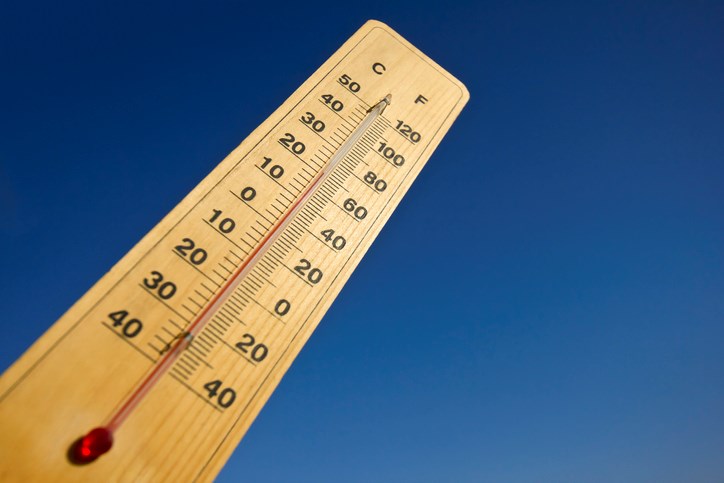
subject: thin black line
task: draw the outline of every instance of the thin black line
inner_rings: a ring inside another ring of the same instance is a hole
[[[145,286],[143,284],[139,283],[138,285],[147,293],[154,298],[160,302],[169,309],[188,323],[189,322],[191,322],[186,318],[184,317],[172,307],[169,305],[162,299],[152,292]]]
[[[373,152],[379,156],[388,163],[397,169],[397,168],[401,167],[395,164],[390,160],[385,157],[375,149],[370,149],[369,151]]]
[[[353,130],[341,124],[337,127],[337,130],[341,132],[346,136],[348,136],[352,134]],[[345,129],[342,128],[346,128],[346,132]]]
[[[194,292],[204,300],[204,302],[208,302],[210,299],[202,294],[198,289],[194,289]]]
[[[331,142],[323,137],[318,131],[314,130],[311,126],[300,119],[298,119],[299,121],[311,131],[315,133],[318,137],[335,148],[339,148],[339,145],[335,145]]]
[[[253,237],[251,233],[247,231],[246,233],[245,231],[245,236],[249,236],[252,241],[256,244],[260,243],[261,239],[262,238],[257,239]],[[245,242],[251,246],[256,246],[249,243],[244,240]],[[263,235],[262,236],[263,238]]]
[[[298,172],[296,176],[302,180],[306,183],[302,185],[306,188],[314,177],[315,177],[315,173],[307,171],[308,170],[303,167],[301,167],[299,172]],[[302,175],[306,175],[306,177],[304,176]]]
[[[356,113],[360,116],[360,120],[361,120],[369,113],[369,109],[366,109],[362,106],[356,105],[358,106],[353,107],[352,112],[356,112],[358,110],[360,111]]]
[[[330,176],[325,183],[325,185],[329,184],[329,186],[334,187],[329,189],[332,190],[335,195],[336,193],[335,189],[337,190],[341,190],[348,193],[350,191],[344,186],[343,182],[336,179],[332,176]]]
[[[127,338],[120,334],[109,325],[105,322],[101,323],[107,328],[115,335],[128,344],[137,351],[145,357],[155,364],[157,361],[147,354],[141,349],[134,344]]]
[[[190,353],[185,352],[178,360],[183,361],[190,365],[189,366],[194,368],[198,368],[200,364],[200,362],[195,359],[193,359]]]
[[[175,250],[171,251],[177,255],[177,256],[183,260],[189,265],[204,276],[205,277],[213,282],[213,280],[185,257]]]
[[[259,242],[266,234],[261,232],[254,227],[255,226],[250,226],[251,229],[257,233],[260,237]],[[258,241],[257,242],[258,244]]]
[[[283,324],[286,325],[286,322],[284,321],[275,314],[268,310],[266,307],[256,300],[254,296],[250,294],[247,294],[247,296],[242,296],[243,298],[247,298],[256,304]]]
[[[293,183],[297,183],[301,188],[297,188],[300,193],[306,188],[306,185],[295,178],[292,178],[290,181],[290,186],[292,182]],[[268,208],[267,211],[269,211]]]
[[[207,324],[204,330],[206,330],[215,335],[219,338],[219,340],[223,342],[223,338],[225,335],[225,331],[222,330],[213,324]]]
[[[359,122],[366,116],[365,110],[358,105],[355,105],[349,112],[349,116],[347,117],[359,116],[359,119],[355,119]],[[361,112],[357,112],[357,109],[361,109]]]
[[[194,371],[198,369],[200,365],[199,362],[192,359],[186,354],[183,354],[183,356],[178,358],[176,362],[180,367],[182,365],[191,371]]]
[[[170,342],[165,341],[164,339],[157,334],[154,334],[154,337],[160,341],[164,346],[168,347]]]
[[[185,309],[189,312],[195,317],[197,314],[198,313],[194,311],[184,303],[183,304],[182,302],[181,307]]]
[[[208,345],[209,349],[208,348],[209,351],[213,349],[216,343],[217,341],[218,343],[218,338],[212,338],[212,334],[210,334],[205,330],[198,334],[198,340],[202,343]],[[205,337],[205,340],[200,338]]]
[[[337,207],[344,213],[355,221],[359,223],[360,221],[361,220],[357,218],[351,214],[346,210],[342,207],[338,205],[339,204],[333,202],[332,204]]]
[[[212,345],[205,341],[200,339],[198,336],[193,339],[192,343],[188,346],[187,350],[192,348],[195,350],[200,352],[204,358],[208,355],[213,347]]]
[[[181,364],[179,359],[174,365],[172,369],[180,370],[185,372],[190,376],[192,375],[193,371],[185,366],[181,365]]]
[[[225,300],[223,306],[219,307],[219,311],[225,310],[230,313],[226,314],[233,319],[236,319],[236,317],[240,316],[243,310],[235,306],[230,302],[231,298]],[[246,283],[246,280],[243,282]]]
[[[268,276],[263,276],[263,271],[261,275],[256,273],[254,269],[252,269],[252,271],[247,275],[256,277],[261,281],[270,285],[275,288],[277,288],[277,285],[272,282],[272,281],[268,279]]]
[[[319,151],[325,150],[328,151],[322,154],[325,154],[328,158],[334,155],[335,151],[323,145],[321,147],[320,145]],[[344,139],[346,138],[342,137],[342,141],[344,141]],[[315,153],[315,157],[319,155]]]
[[[335,134],[331,135],[334,136],[336,135],[339,136],[339,141],[344,142],[344,138],[345,139],[343,136]]]
[[[316,239],[320,241],[323,245],[331,250],[336,253],[337,253],[340,251],[329,245],[321,239],[318,237],[311,231],[305,228],[304,230],[308,232],[310,234]]]
[[[352,119],[358,124],[363,120],[365,116],[357,113],[353,110],[348,117]]]
[[[220,235],[239,249],[243,252],[248,255],[248,253],[232,240],[219,230],[212,224],[207,220],[204,220],[204,222]],[[220,277],[221,275],[217,273]],[[214,271],[216,270],[211,270]]]
[[[303,253],[303,251],[298,247],[294,244],[288,241],[289,240],[284,240],[283,236],[280,236],[278,240],[279,245],[284,245],[284,244],[288,245],[288,248],[292,248],[298,250],[298,251]]]
[[[317,210],[320,211],[320,212],[315,212],[316,208],[310,205],[306,205],[302,212],[306,212],[307,216],[309,216],[313,218],[318,217],[325,221],[328,221],[326,217],[322,216],[321,213],[321,209]],[[306,211],[311,210],[312,212],[311,214]]]
[[[275,201],[276,202],[279,202],[278,199],[277,199],[266,207],[265,208],[266,211],[273,216],[275,215],[270,211],[270,207],[278,212],[279,212],[279,216],[285,212],[274,206]]]
[[[380,114],[378,118],[379,121],[387,123],[387,126],[391,128],[392,124],[390,120],[385,116],[382,114]]]
[[[323,164],[326,164],[331,157],[331,155],[326,155],[326,157],[319,154],[319,152],[316,152],[314,155],[315,159],[316,157],[318,161]]]
[[[159,349],[156,347],[150,342],[148,342],[148,345],[156,352],[160,354],[162,354],[163,353],[161,349]]]
[[[229,305],[237,310],[233,312],[237,315],[240,316],[244,309],[237,301],[230,297],[224,303],[219,309],[220,310],[227,308],[230,310],[232,310],[226,306]],[[242,323],[242,325],[247,325],[242,321],[233,316],[232,321],[236,321],[238,323]]]
[[[249,247],[253,249],[255,245],[252,244],[247,241],[242,237],[240,237],[239,240],[243,242],[249,246]],[[245,233],[245,235],[250,235],[247,233]]]
[[[169,317],[168,322],[169,322],[180,331],[183,331],[183,327],[180,326],[175,322],[171,319]]]
[[[212,403],[205,397],[200,394],[194,389],[183,381],[177,376],[174,374],[170,374],[171,376],[207,404],[209,405],[219,412],[224,413],[221,409]]]
[[[233,191],[229,190],[230,193],[247,206],[251,209],[266,221],[272,226],[273,226],[276,221],[275,219],[273,222],[269,220],[252,206],[242,198]],[[245,251],[241,250],[247,255],[249,254]]]
[[[203,353],[200,348],[195,346],[192,344],[187,347],[186,352],[191,356],[196,357],[199,361],[200,362],[208,367],[208,368],[213,369],[213,367],[209,363],[205,361],[205,358],[207,354],[203,354]],[[196,352],[191,351],[192,347],[195,351],[199,351],[201,355],[197,354],[196,353]]]
[[[196,301],[192,296],[188,296],[187,299],[189,301],[193,303],[193,304],[198,306],[198,308],[203,308],[204,306]]]
[[[231,262],[234,263],[240,263],[243,259],[244,258],[238,255],[230,249],[228,252],[231,255],[235,257],[240,261],[236,262]],[[262,223],[257,220],[255,220],[255,222],[260,224],[260,226],[264,226]]]
[[[403,134],[395,128],[393,128],[393,131],[397,133],[404,139],[412,144],[413,146],[417,144],[408,138]]]
[[[295,196],[297,196],[295,194],[291,192],[288,188],[283,185],[275,178],[269,173],[258,165],[254,165],[256,167],[270,179],[283,189],[287,191],[290,195]],[[257,213],[261,216],[261,215],[258,211]],[[244,201],[243,198],[242,201]]]
[[[366,106],[370,109],[371,105],[367,103],[354,92],[347,86],[343,84],[338,80],[336,81],[346,89],[344,90],[346,90],[352,94]]]
[[[233,346],[232,346],[227,342],[224,340],[220,341],[229,348],[235,353],[243,358],[254,366],[258,365],[257,364],[246,356],[245,354]]]
[[[199,284],[205,289],[210,292],[211,296],[212,295],[217,292],[214,291],[216,290],[211,289],[208,287],[202,282]],[[219,286],[218,284],[217,284],[212,280],[211,280],[217,287],[218,290]]]
[[[347,124],[351,131],[353,131],[357,126],[358,125],[352,122],[347,119],[342,119],[342,122]]]
[[[319,102],[326,107],[332,112],[344,120],[344,118],[336,111],[330,107],[330,106],[320,99],[318,99]]]
[[[233,318],[227,314],[219,311],[215,315],[214,319],[220,320],[222,324],[228,329],[228,328],[233,326],[240,322],[235,318]],[[242,325],[246,325],[243,322]]]
[[[230,275],[234,272],[233,271],[224,266],[220,261],[218,264],[217,262],[217,267],[225,271]],[[218,273],[217,271],[216,273]]]
[[[281,265],[288,269],[291,273],[292,273],[300,280],[309,286],[311,287],[315,286],[308,281],[303,278],[298,273],[287,266],[286,264],[282,263],[281,264]]]
[[[280,141],[277,143],[284,147],[287,151],[293,155],[308,167],[311,169],[314,169],[312,165],[311,165],[297,154],[298,153],[295,153],[284,144]],[[319,169],[319,166],[315,168]]]
[[[173,374],[174,374],[178,377],[188,380],[189,376],[180,371],[179,367],[175,366],[174,366],[168,371]]]
[[[216,275],[220,277],[223,281],[226,281],[226,278],[220,273],[215,269],[212,269],[212,272]]]
[[[380,192],[376,190],[373,186],[369,184],[361,178],[354,173],[352,173],[352,176],[357,179],[365,186],[370,189],[376,194],[380,194]]]

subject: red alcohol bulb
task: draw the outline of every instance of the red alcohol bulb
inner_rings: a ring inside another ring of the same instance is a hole
[[[86,464],[95,460],[100,456],[107,452],[111,449],[113,442],[113,435],[111,431],[104,427],[99,427],[92,430],[87,434],[78,440],[77,440],[70,453],[73,462],[77,464]]]

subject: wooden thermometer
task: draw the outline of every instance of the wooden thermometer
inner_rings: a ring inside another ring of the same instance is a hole
[[[208,481],[214,479],[470,96],[461,83],[384,24],[370,20],[323,65],[96,284],[3,375],[0,386],[0,481]]]

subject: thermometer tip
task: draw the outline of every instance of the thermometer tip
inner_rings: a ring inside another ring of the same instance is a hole
[[[87,434],[76,441],[69,451],[69,456],[73,463],[78,464],[88,464],[107,452],[111,449],[113,442],[113,435],[110,429],[103,427],[99,427],[92,430]]]
[[[376,104],[369,109],[368,112],[373,112],[371,111],[377,110],[377,114],[382,114],[386,107],[391,104],[391,94],[387,94],[385,97]]]

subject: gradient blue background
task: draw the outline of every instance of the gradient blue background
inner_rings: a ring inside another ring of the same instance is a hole
[[[4,369],[368,18],[385,21],[469,86],[471,100],[222,473],[219,481],[408,482],[711,482],[724,480],[724,8],[721,2],[419,2],[339,1],[326,4],[259,2],[27,2],[4,3],[0,17],[0,257],[2,302],[0,360]]]

